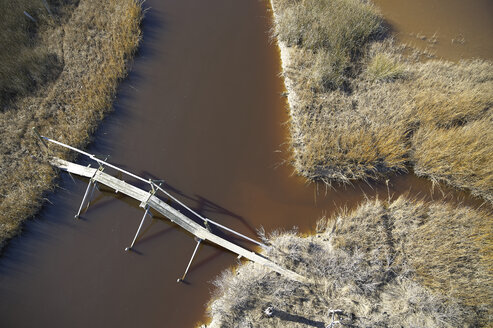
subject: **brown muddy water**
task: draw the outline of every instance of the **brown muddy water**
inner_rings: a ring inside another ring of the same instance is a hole
[[[434,54],[436,58],[441,58],[455,61],[466,58],[474,58],[493,59],[493,0],[414,0],[410,1],[384,0],[373,0],[395,32],[398,40],[411,46]]]
[[[196,0],[154,1],[145,1],[150,8],[144,23],[144,40],[130,76],[121,86],[114,112],[104,121],[88,151],[102,155],[111,154],[109,161],[144,177],[165,179],[168,188],[193,208],[209,217],[250,236],[255,236],[255,229],[262,226],[268,231],[298,226],[303,233],[312,230],[318,217],[329,215],[342,206],[353,207],[367,196],[406,193],[425,198],[442,198],[441,192],[430,193],[431,183],[410,175],[392,177],[388,190],[385,183],[359,184],[349,187],[317,193],[315,187],[292,175],[291,167],[279,164],[289,156],[282,145],[287,139],[287,116],[277,47],[267,37],[272,17],[265,1]],[[136,202],[110,192],[97,192],[90,208],[77,222],[74,218],[86,186],[86,181],[79,179],[73,181],[63,173],[58,187],[40,214],[26,225],[23,234],[11,241],[0,260],[0,327],[191,327],[204,317],[205,305],[213,288],[211,282],[220,272],[237,263],[233,254],[209,245],[202,245],[184,285],[175,282],[182,274],[196,245],[192,236],[163,219],[148,220],[133,253],[124,252],[134,235],[143,213]],[[470,202],[464,194],[454,192],[453,197]]]

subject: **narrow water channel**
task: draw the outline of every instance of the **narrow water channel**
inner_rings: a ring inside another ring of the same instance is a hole
[[[277,46],[267,37],[272,19],[266,1],[231,0],[148,0],[145,5],[151,7],[144,23],[144,41],[129,78],[121,86],[114,113],[104,120],[88,152],[111,156],[109,161],[146,178],[161,178],[187,204],[209,217],[250,236],[261,226],[270,231],[298,226],[303,233],[310,231],[319,217],[332,214],[342,206],[353,207],[367,196],[409,193],[420,198],[442,198],[442,192],[430,193],[431,183],[410,175],[392,177],[389,185],[357,183],[349,187],[316,192],[316,187],[293,175],[290,165],[280,165],[289,155],[284,145],[287,139],[287,117]],[[110,192],[97,193],[92,205],[79,221],[73,219],[83,195],[86,181],[62,175],[58,188],[40,214],[26,225],[23,234],[11,241],[0,260],[0,327],[191,327],[204,317],[205,305],[213,288],[211,281],[223,270],[237,263],[234,255],[210,245],[202,245],[184,285],[175,282],[182,275],[195,246],[192,236],[163,219],[149,220],[132,253],[123,252],[132,239],[143,213],[137,203]],[[466,195],[443,188],[444,193],[471,203]]]

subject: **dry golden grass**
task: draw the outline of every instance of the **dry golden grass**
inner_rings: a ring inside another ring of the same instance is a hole
[[[332,243],[334,247],[353,253],[357,249],[363,247],[365,252],[377,252],[381,261],[391,260],[395,266],[406,265],[415,272],[413,279],[438,292],[457,298],[461,303],[477,307],[478,309],[493,311],[493,276],[491,270],[493,266],[493,250],[492,246],[493,230],[491,223],[491,213],[462,206],[455,207],[448,204],[416,202],[402,197],[389,204],[377,201],[366,203],[349,215],[336,218],[331,227]]]
[[[373,39],[382,37],[385,32],[381,18],[373,6],[367,2],[363,3],[359,0],[305,0],[301,1],[293,0],[278,0],[275,7],[279,9],[278,28],[274,30],[274,34],[280,40],[290,47],[298,47],[306,50],[310,55],[314,54],[314,64],[316,68],[309,74],[323,90],[331,90],[343,87],[346,80],[346,75],[350,75],[354,69],[352,64],[360,55],[366,44]],[[329,20],[327,13],[331,15]]]
[[[390,39],[381,40],[384,34],[378,14],[367,1],[346,1],[272,0],[276,24],[274,33],[280,42],[284,73],[291,110],[291,141],[296,171],[313,180],[348,182],[352,179],[378,178],[392,171],[402,171],[412,166],[416,173],[466,189],[493,202],[493,167],[490,163],[493,156],[493,64],[476,59],[453,64],[443,61],[417,62],[404,58],[401,49]],[[212,322],[206,327],[332,327],[331,309],[343,310],[335,317],[344,327],[486,327],[493,318],[493,229],[490,212],[438,203],[424,203],[402,197],[392,202],[368,201],[355,210],[318,223],[316,236],[302,237],[293,232],[271,236],[272,248],[264,254],[282,265],[312,279],[310,284],[295,283],[249,263],[242,264],[235,272],[224,272],[215,283],[217,290],[208,308]],[[360,33],[361,24],[368,24],[367,29],[376,33]]]
[[[14,1],[1,1],[0,6],[0,46],[0,99],[0,113],[18,97],[31,93],[43,85],[56,79],[63,67],[63,63],[55,52],[51,51],[45,43],[39,42],[39,35],[59,22],[67,19],[77,0],[58,1],[54,0],[45,2],[49,10],[55,16],[51,17],[42,0],[18,0]],[[37,21],[35,23],[23,13],[27,13]]]
[[[486,61],[472,60],[456,63],[441,61],[417,62],[402,56],[403,51],[385,33],[382,20],[373,6],[366,1],[354,0],[311,1],[307,0],[272,0],[276,24],[273,35],[278,38],[283,54],[283,65],[291,114],[291,139],[294,166],[299,173],[311,180],[347,182],[354,179],[378,178],[391,172],[413,169],[418,174],[463,189],[467,189],[489,201],[493,201],[493,168],[486,163],[493,155],[491,140],[493,136],[493,65]],[[470,149],[465,143],[475,146]]]
[[[275,2],[279,10],[278,28],[273,32],[278,38],[289,46],[294,46],[306,49],[309,53],[314,55],[314,65],[316,69],[312,70],[309,74],[322,90],[333,90],[344,86],[346,76],[353,71],[352,62],[359,57],[361,51],[370,40],[381,37],[385,31],[380,17],[373,6],[369,3],[363,3],[359,0],[305,0],[301,1],[291,0],[280,0]],[[326,13],[332,13],[329,20]]]
[[[141,3],[136,0],[111,0],[102,2],[94,0],[77,1],[51,1],[56,21],[44,23],[39,19],[40,28],[35,33],[35,42],[32,46],[34,53],[40,49],[57,57],[63,66],[56,79],[41,83],[34,89],[27,87],[17,93],[18,99],[9,102],[0,114],[0,213],[0,245],[19,231],[21,222],[36,212],[39,208],[43,193],[52,186],[54,172],[42,159],[42,155],[32,134],[31,128],[36,126],[41,133],[75,146],[82,146],[89,141],[89,137],[101,119],[111,108],[118,82],[127,73],[127,65],[140,40],[140,23],[142,16]],[[8,53],[16,48],[7,41],[2,46]],[[39,9],[40,2],[32,1],[32,5]],[[23,68],[30,72],[30,64]]]
[[[491,162],[493,155],[493,70],[491,63],[479,61],[468,61],[455,64],[443,62],[428,62],[417,67],[416,78],[412,81],[413,99],[404,105],[412,123],[414,136],[410,140],[410,155],[416,174],[426,176],[436,181],[444,181],[458,188],[467,189],[476,195],[493,203],[493,166]]]
[[[338,1],[318,0],[277,0],[276,5],[280,12],[279,27],[278,34],[279,38],[290,46],[298,45],[315,51],[325,49],[330,51],[339,50],[353,55],[359,52],[361,47],[375,36],[383,33],[381,20],[375,9],[370,3],[357,0],[342,0]],[[330,20],[325,14],[332,13]]]
[[[493,313],[493,275],[491,271],[493,226],[486,223],[491,214],[465,207],[458,208],[442,203],[423,203],[402,197],[393,202],[368,201],[352,212],[342,213],[331,219],[319,222],[317,235],[302,237],[293,232],[274,234],[270,239],[272,247],[265,255],[312,279],[311,284],[300,284],[286,279],[249,262],[241,265],[235,272],[226,271],[217,280],[214,298],[209,305],[209,312],[212,322],[206,327],[327,327],[331,322],[330,310],[339,309],[343,312],[335,316],[344,327],[478,327],[487,325]],[[270,317],[263,312],[270,306],[273,313]]]
[[[468,188],[474,195],[481,196],[493,203],[493,167],[492,162],[493,136],[491,132],[493,128],[492,122],[484,121],[478,121],[465,125],[447,129],[438,127],[420,128],[413,137],[413,157],[416,161],[415,172],[419,175],[431,176],[435,181],[444,181],[459,188]]]
[[[373,81],[390,81],[404,76],[405,72],[404,65],[400,63],[398,58],[394,57],[391,55],[381,52],[372,57],[370,62],[366,68],[366,73],[369,79]]]

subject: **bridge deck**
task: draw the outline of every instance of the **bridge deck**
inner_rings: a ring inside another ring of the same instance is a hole
[[[294,280],[301,282],[305,282],[306,278],[292,271],[282,267],[268,259],[237,245],[214,234],[169,205],[164,201],[147,191],[141,189],[95,168],[87,167],[57,158],[53,158],[51,163],[60,169],[80,176],[90,178],[115,190],[139,201],[144,204],[146,204],[173,222],[202,240],[211,242],[241,256]]]

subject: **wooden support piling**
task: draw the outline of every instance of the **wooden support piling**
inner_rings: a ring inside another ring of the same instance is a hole
[[[97,182],[93,182],[93,187],[92,185],[91,193],[88,200],[87,205],[85,209],[86,211],[89,208],[91,201],[93,198],[95,190],[98,189],[97,184]]]
[[[181,282],[185,280],[186,274],[187,274],[193,260],[200,245],[202,241],[202,239],[197,239],[197,244],[195,248],[191,258],[185,271],[182,277],[177,279],[177,282]]]
[[[145,212],[143,216],[137,231],[131,244],[130,247],[125,248],[125,251],[131,251],[135,243],[141,229],[145,220],[145,219],[149,212],[149,206],[146,205],[145,208]]]
[[[92,180],[89,180],[89,182],[87,186],[86,190],[78,211],[74,218],[77,219],[80,217],[80,214],[88,196],[89,192],[89,191],[91,188],[93,183]],[[87,210],[87,207],[86,208]]]
[[[124,194],[137,200],[158,212],[176,224],[197,237],[200,241],[207,241],[222,247],[240,256],[250,260],[287,277],[296,281],[303,282],[307,282],[306,278],[292,271],[282,267],[270,260],[252,251],[250,251],[214,234],[206,228],[192,220],[153,194],[152,194],[97,169],[83,166],[57,158],[52,158],[51,164],[62,170],[85,177],[119,191]],[[107,164],[112,168],[114,165]],[[139,177],[140,180],[145,180]]]

